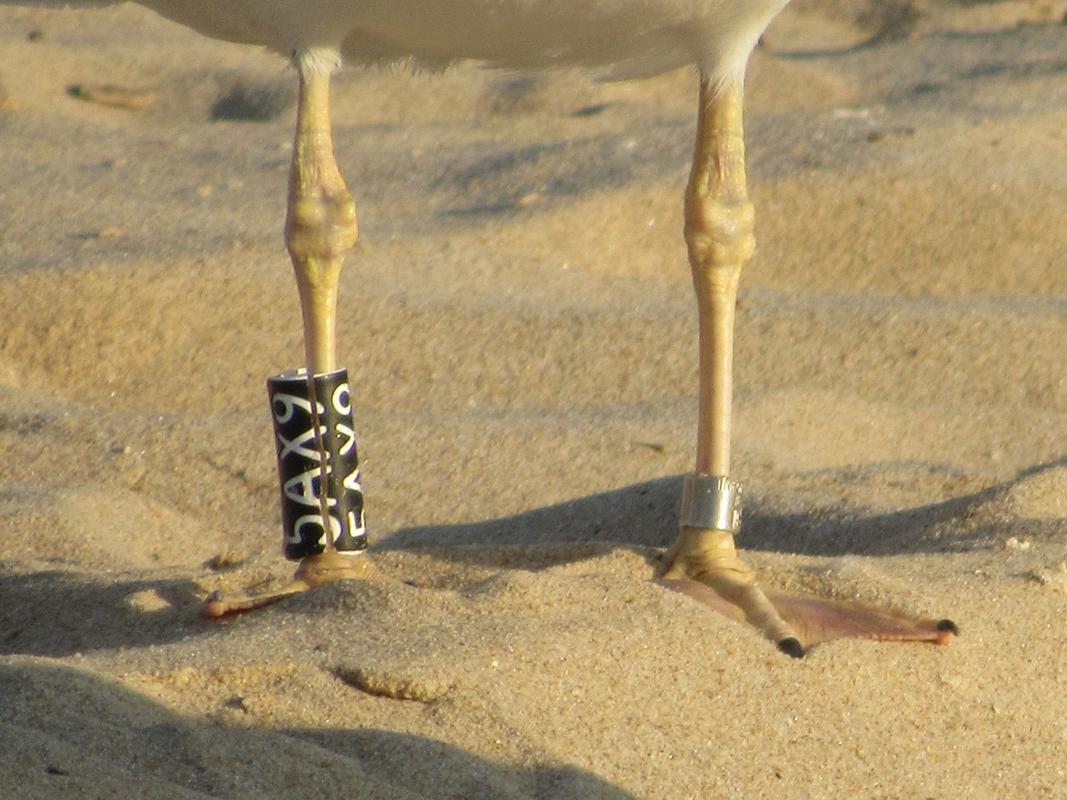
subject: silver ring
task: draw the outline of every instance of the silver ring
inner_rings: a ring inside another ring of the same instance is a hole
[[[679,512],[679,526],[728,531],[735,534],[740,530],[742,489],[741,484],[726,477],[697,474],[690,474],[684,477]]]

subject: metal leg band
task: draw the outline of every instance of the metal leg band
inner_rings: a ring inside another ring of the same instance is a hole
[[[735,534],[739,531],[741,523],[741,503],[742,489],[740,483],[725,477],[696,474],[691,474],[684,477],[679,514],[679,523],[681,527],[701,528],[728,531]]]

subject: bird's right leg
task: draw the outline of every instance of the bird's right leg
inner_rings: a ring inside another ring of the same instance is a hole
[[[355,205],[341,175],[333,151],[330,118],[330,76],[339,65],[339,56],[333,51],[313,50],[297,53],[294,60],[300,79],[296,132],[290,177],[285,236],[294,269],[301,304],[308,380],[309,408],[322,408],[326,398],[317,398],[313,376],[321,376],[336,370],[336,317],[339,277],[344,258],[354,247],[358,234]],[[313,413],[313,445],[321,460],[317,480],[323,535],[322,552],[304,556],[291,583],[279,590],[259,595],[222,597],[216,593],[208,597],[200,610],[204,616],[215,617],[256,608],[319,585],[343,579],[369,577],[375,570],[361,552],[339,552],[334,543],[330,525],[322,521],[331,519],[326,475],[332,470],[317,413]]]

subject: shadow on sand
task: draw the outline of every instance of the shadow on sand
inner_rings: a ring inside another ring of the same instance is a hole
[[[161,645],[190,637],[223,635],[218,625],[196,618],[201,592],[191,579],[178,577],[131,579],[58,571],[6,575],[0,569],[0,655],[22,654],[61,657],[93,650]],[[374,544],[380,552],[424,550],[441,560],[505,570],[515,568],[531,571],[587,558],[615,547],[630,547],[650,557],[672,542],[676,534],[676,501],[682,480],[676,476],[634,485],[499,519],[453,525],[404,528]],[[998,546],[1009,536],[1041,537],[1062,535],[1064,521],[1056,519],[1041,520],[1013,518],[1002,501],[1017,483],[1046,471],[1067,466],[1067,457],[1022,470],[1013,480],[934,503],[887,513],[868,513],[854,507],[816,506],[802,513],[776,513],[773,506],[781,500],[749,496],[740,544],[743,549],[825,557],[967,552]],[[832,485],[877,479],[880,471],[902,481],[930,471],[929,465],[905,464],[868,465],[828,479]],[[141,594],[162,599],[157,610],[145,609],[132,600]]]
[[[1015,531],[1016,523],[1002,515],[994,519],[979,511],[999,502],[1018,482],[1047,470],[1067,465],[1066,458],[1026,468],[1012,479],[977,491],[898,511],[879,513],[839,504],[819,505],[817,501],[800,513],[780,513],[781,499],[747,495],[740,547],[747,550],[784,552],[802,555],[834,557],[850,554],[872,556],[914,553],[964,552],[989,547]],[[597,494],[500,519],[454,525],[413,527],[396,531],[381,543],[382,549],[443,548],[456,545],[507,546],[572,543],[614,543],[645,548],[668,547],[676,535],[676,506],[682,478],[674,476]],[[921,480],[932,468],[916,462],[879,464],[836,470],[842,474],[820,480],[836,485],[878,480],[881,473],[902,480]],[[1042,526],[1058,530],[1060,520],[1018,522],[1031,535],[1040,535]]]
[[[26,658],[0,666],[0,757],[6,767],[0,772],[0,796],[7,798],[70,798],[127,797],[180,799],[213,797],[270,799],[275,798],[386,798],[390,800],[549,798],[584,800],[636,800],[635,796],[583,770],[565,764],[546,763],[520,767],[499,763],[426,737],[360,726],[355,719],[347,729],[270,729],[225,726],[179,716],[118,683],[85,672]]]

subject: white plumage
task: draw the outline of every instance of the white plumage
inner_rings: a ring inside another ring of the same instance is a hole
[[[520,70],[579,65],[600,68],[606,78],[646,77],[688,64],[696,64],[713,80],[740,76],[752,49],[768,23],[790,0],[138,0],[139,4],[206,35],[228,41],[262,45],[285,55],[308,49],[340,51],[347,63],[358,65],[410,61],[420,68],[437,69],[466,58],[497,67]],[[109,4],[105,1],[32,2],[17,5],[96,6]]]

